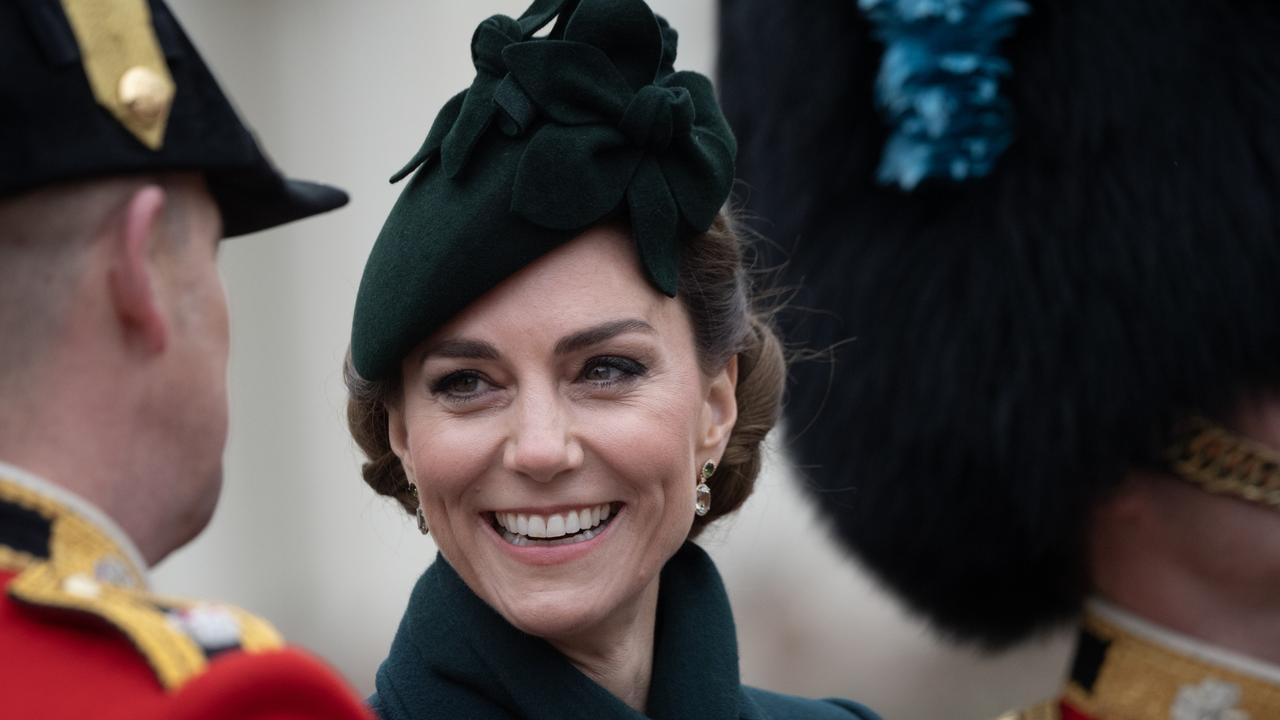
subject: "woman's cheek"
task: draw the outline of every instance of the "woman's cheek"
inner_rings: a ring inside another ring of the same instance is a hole
[[[485,476],[484,469],[490,454],[482,451],[480,441],[484,436],[473,428],[451,427],[449,422],[423,422],[410,431],[414,463],[421,492],[439,497],[453,497],[462,494],[475,479]]]
[[[593,436],[592,446],[603,455],[606,463],[622,475],[652,491],[662,488],[662,495],[668,495],[674,486],[677,493],[687,475],[691,498],[695,460],[691,457],[695,440],[696,413],[686,395],[671,393],[661,397],[651,397],[639,402],[631,403],[595,418],[588,425]]]
[[[614,402],[598,405],[598,421],[624,426],[632,430],[640,428],[650,433],[684,436],[695,423],[698,416],[701,390],[700,383],[684,372],[674,373],[669,372],[646,380],[644,385]]]

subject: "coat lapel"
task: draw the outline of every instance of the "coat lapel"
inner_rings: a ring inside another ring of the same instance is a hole
[[[642,716],[583,674],[546,642],[517,630],[471,592],[441,556],[418,581],[388,657],[379,670],[374,705],[385,720],[424,720],[441,717],[524,718],[531,720],[642,720]],[[735,631],[726,593],[712,562],[698,546],[688,542],[666,565],[661,576],[653,674],[646,716],[660,720],[695,717],[711,720],[738,719],[741,699]]]

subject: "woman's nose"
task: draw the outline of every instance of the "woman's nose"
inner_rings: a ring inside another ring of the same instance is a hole
[[[584,451],[572,431],[569,412],[556,392],[549,388],[543,391],[521,393],[515,404],[511,430],[504,451],[504,464],[507,469],[535,480],[546,482],[554,479],[562,473],[581,466]]]

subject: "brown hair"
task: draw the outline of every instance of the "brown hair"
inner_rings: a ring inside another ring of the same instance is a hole
[[[761,443],[778,419],[786,371],[783,347],[772,325],[771,314],[759,305],[745,261],[746,241],[734,228],[729,218],[722,212],[709,230],[685,245],[682,252],[678,295],[689,315],[702,371],[709,375],[719,371],[734,355],[738,355],[737,406],[738,416],[717,471],[708,484],[712,487],[711,510],[706,516],[696,517],[690,537],[696,536],[707,524],[738,509],[751,493],[762,463]],[[401,463],[392,450],[388,430],[388,403],[395,402],[401,389],[399,378],[378,382],[366,381],[355,372],[349,352],[344,365],[344,377],[349,393],[347,413],[351,433],[368,460],[362,467],[363,478],[377,493],[395,498],[408,513],[416,513],[417,501],[411,491]],[[690,483],[697,468],[690,468]]]

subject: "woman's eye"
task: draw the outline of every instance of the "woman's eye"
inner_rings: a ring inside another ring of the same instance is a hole
[[[606,386],[632,379],[645,373],[646,368],[638,362],[627,358],[610,356],[594,358],[588,361],[582,372],[582,378],[588,382]]]
[[[477,373],[469,371],[462,371],[449,374],[432,384],[431,390],[433,394],[446,396],[452,399],[466,399],[483,393],[491,385],[484,378]]]
[[[618,368],[605,365],[597,365],[588,369],[586,373],[586,378],[594,382],[609,382],[618,379],[622,373]]]

